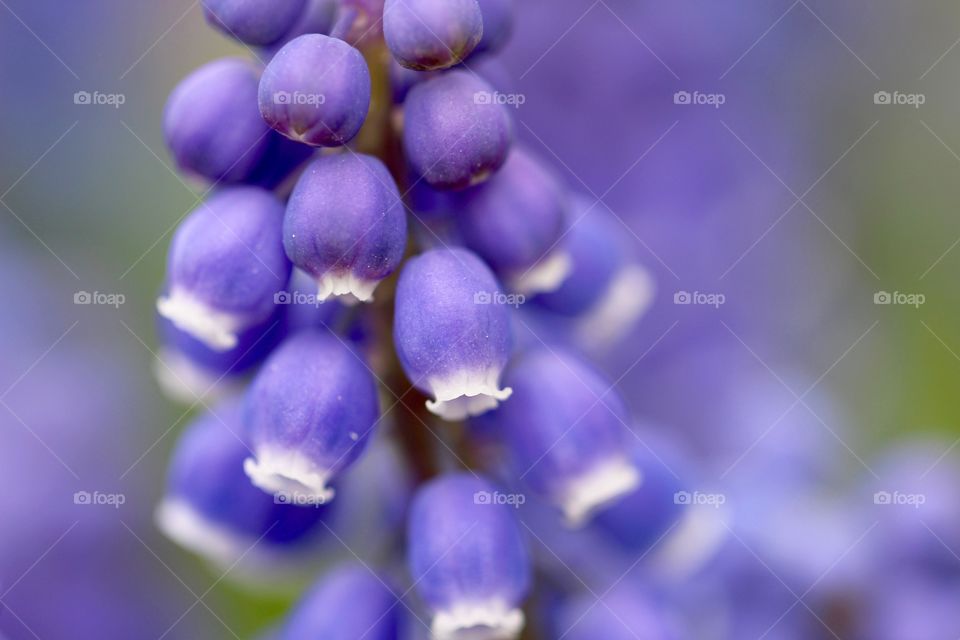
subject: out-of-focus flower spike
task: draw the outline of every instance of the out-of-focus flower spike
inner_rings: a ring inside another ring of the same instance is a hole
[[[529,554],[511,507],[499,500],[497,491],[490,483],[469,473],[443,475],[423,486],[414,498],[408,526],[408,561],[418,591],[433,613],[431,632],[436,640],[491,639],[517,638],[525,623],[520,606],[528,591],[531,579]]]
[[[434,413],[448,420],[458,420],[490,410],[510,397],[512,390],[499,386],[500,375],[509,358],[511,343],[508,308],[498,302],[498,283],[488,267],[471,252],[460,249],[434,249],[408,261],[401,272],[395,302],[394,338],[398,356],[406,374],[416,387],[434,397],[426,406]]]
[[[266,320],[274,310],[276,293],[284,291],[292,267],[284,254],[281,236],[283,205],[269,192],[253,187],[233,187],[219,192],[192,212],[174,234],[169,253],[167,271],[168,292],[156,301],[159,313],[175,325],[215,350],[228,351],[238,346],[240,333]]]
[[[476,56],[485,53],[495,53],[504,47],[512,36],[514,17],[514,0],[477,0],[482,16],[483,28],[482,38],[472,53],[471,64]]]
[[[601,374],[575,356],[542,347],[524,353],[511,363],[504,376],[504,382],[514,390],[512,399],[499,408],[496,417],[517,470],[533,487],[561,509],[572,526],[582,525],[600,508],[634,490],[641,482],[641,472],[629,457],[627,446],[629,416],[622,399]]]
[[[290,198],[284,219],[284,242],[287,254],[293,263],[314,277],[318,284],[318,297],[322,302],[331,296],[342,296],[347,301],[371,302],[374,288],[400,265],[406,242],[406,214],[394,180],[382,162],[371,156],[345,153],[320,158],[312,162],[299,180]]]
[[[254,484],[267,492],[296,495],[298,500],[326,502],[333,498],[334,492],[328,485],[329,481],[358,458],[379,418],[377,391],[373,376],[358,354],[329,331],[305,330],[289,338],[272,354],[256,377],[247,394],[245,420],[254,454],[244,462],[244,469]]]
[[[575,598],[562,607],[557,616],[556,635],[573,640],[634,640],[638,639],[677,640],[687,636],[671,611],[669,600],[648,593],[628,580],[622,580],[604,593],[598,603],[596,597],[586,595]]]

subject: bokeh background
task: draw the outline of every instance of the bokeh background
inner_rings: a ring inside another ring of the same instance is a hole
[[[597,347],[598,359],[640,417],[711,461],[712,481],[724,478],[768,444],[793,450],[813,445],[815,459],[836,461],[836,491],[867,480],[886,481],[879,460],[921,438],[926,443],[915,476],[950,462],[960,433],[960,293],[955,275],[960,267],[960,132],[955,115],[960,107],[960,8],[938,2],[781,0],[730,4],[711,1],[522,0],[513,41],[502,56],[505,88],[527,98],[514,114],[518,138],[556,167],[571,188],[608,206],[657,285],[653,306],[619,348]],[[284,610],[290,594],[262,594],[237,585],[162,538],[151,523],[170,449],[189,416],[187,408],[164,399],[152,377],[157,344],[154,309],[170,234],[200,193],[174,173],[159,128],[166,96],[180,78],[204,62],[226,54],[251,55],[206,27],[197,2],[0,0],[0,430],[0,576],[0,634],[10,637],[66,638],[80,611],[117,611],[106,637],[197,637],[197,628],[214,637],[249,637]],[[100,508],[73,504],[75,491],[122,494],[125,504]],[[720,307],[674,303],[682,292],[723,295]],[[120,105],[77,104],[78,91],[123,96]],[[731,415],[749,411],[755,427],[731,439]],[[79,292],[102,293],[120,304],[76,304]],[[684,104],[688,96],[720,96],[721,104]],[[960,550],[946,534],[930,532],[944,548]],[[781,426],[797,425],[792,437],[777,438]]]

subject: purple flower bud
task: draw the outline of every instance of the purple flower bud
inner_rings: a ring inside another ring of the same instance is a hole
[[[280,192],[293,187],[291,177],[313,156],[316,149],[289,139],[273,130],[269,130],[267,146],[259,161],[250,174],[244,181],[245,183]]]
[[[287,253],[293,263],[311,275],[319,285],[318,298],[322,301],[332,295],[346,296],[348,300],[369,302],[377,284],[400,265],[406,242],[406,215],[395,182],[382,162],[372,156],[344,153],[319,158],[310,165],[298,181],[288,204],[284,222],[284,242]]]
[[[332,333],[318,330],[305,330],[291,337],[272,354],[258,374],[247,394],[246,421],[254,455],[246,460],[244,467],[252,482],[267,492],[289,493],[320,502],[330,501],[334,492],[327,484],[333,477],[354,462],[362,452],[379,416],[377,390],[372,373],[356,353]]]
[[[350,564],[337,568],[323,576],[320,581],[303,596],[278,635],[278,640],[301,640],[309,638],[328,640],[397,640],[398,636],[400,607],[398,598],[384,580],[363,566]]]
[[[174,400],[192,405],[199,398],[213,399],[232,391],[238,386],[240,380],[265,358],[278,343],[284,332],[282,313],[275,313],[266,320],[239,333],[234,347],[225,351],[212,350],[208,345],[176,327],[173,323],[163,317],[159,318],[160,347],[154,369],[158,383],[165,393]]]
[[[642,476],[642,482],[634,489],[608,505],[595,515],[593,522],[598,529],[624,547],[637,553],[650,551],[669,532],[679,524],[687,505],[683,496],[688,487],[677,474],[681,467],[673,457],[660,450],[653,451],[641,445],[636,446],[631,459]]]
[[[266,53],[272,57],[286,43],[302,35],[313,34],[329,35],[335,22],[339,1],[335,0],[305,0],[305,6],[297,19],[288,31],[275,42],[271,44]]]
[[[396,60],[405,67],[418,70],[429,70],[444,69],[460,63],[470,54],[481,40],[484,26],[481,11],[476,0],[387,0],[384,5],[383,28],[387,45]]]
[[[464,70],[452,70],[415,86],[409,91],[405,104],[403,143],[407,157],[413,169],[434,187],[444,189],[460,189],[483,182],[502,166],[507,158],[512,139],[511,122],[505,106],[497,103],[493,98],[494,90],[486,81]]]
[[[525,542],[510,506],[494,499],[499,495],[491,484],[468,473],[447,474],[424,485],[414,498],[408,526],[408,561],[417,590],[433,613],[431,629],[433,637],[443,640],[467,638],[516,638],[523,628],[525,618],[519,606],[527,593],[531,579],[530,562]]]
[[[482,15],[483,27],[482,38],[474,51],[474,55],[490,52],[494,53],[503,48],[509,39],[513,30],[514,10],[514,0],[477,0]]]
[[[566,198],[560,183],[545,166],[524,149],[513,150],[501,170],[483,184],[457,195],[461,206],[456,218],[464,244],[487,262],[512,290],[525,294],[556,290],[571,271],[572,261],[560,242],[566,227]]]
[[[625,260],[617,234],[618,230],[607,220],[597,204],[593,211],[585,212],[591,206],[581,198],[575,198],[571,226],[563,240],[563,249],[573,263],[568,278],[554,291],[541,293],[534,299],[536,303],[557,313],[573,316],[586,312],[601,299],[608,284],[612,282]]]
[[[335,301],[320,302],[316,294],[316,283],[313,277],[294,267],[289,286],[289,292],[281,298],[280,304],[284,305],[285,314],[284,319],[285,330],[290,334],[307,329],[332,328],[342,316],[344,306]]]
[[[173,540],[223,566],[229,566],[251,552],[275,553],[295,543],[302,543],[317,532],[319,523],[327,508],[311,508],[282,503],[251,485],[243,470],[244,460],[250,453],[243,439],[242,409],[239,401],[232,399],[214,406],[190,425],[176,446],[168,475],[167,493],[156,514],[159,527]]]
[[[287,137],[310,145],[331,147],[344,145],[358,133],[366,117],[370,102],[371,82],[367,64],[359,51],[341,40],[318,34],[308,34],[296,38],[284,46],[268,64],[260,80],[258,97],[260,113],[269,126]]]
[[[610,383],[591,367],[572,355],[541,347],[526,353],[515,360],[507,370],[504,380],[515,390],[511,401],[502,406],[494,417],[507,442],[518,474],[563,511],[571,525],[582,525],[598,509],[635,489],[640,484],[641,474],[627,454],[629,416],[625,405]]]
[[[274,310],[275,296],[286,287],[291,267],[283,251],[281,234],[283,206],[271,193],[254,187],[235,187],[218,192],[189,215],[174,234],[168,258],[167,275],[169,291],[157,300],[158,312],[179,328],[216,350],[225,351],[237,346],[239,333],[267,319]]]
[[[202,0],[204,14],[209,24],[231,37],[251,45],[268,45],[277,40],[289,31],[304,10],[304,0]]]
[[[237,182],[246,179],[254,170],[268,146],[269,129],[264,123],[257,110],[258,70],[252,63],[239,58],[224,58],[209,63],[194,71],[178,84],[169,97],[165,110],[163,127],[166,142],[178,167],[185,172],[214,182]]]
[[[617,343],[636,326],[636,321],[649,310],[656,292],[656,283],[648,270],[634,259],[624,241],[625,229],[603,205],[581,197],[574,197],[572,201],[572,222],[558,251],[570,257],[571,265],[570,273],[556,290],[539,294],[534,300],[537,304],[563,316],[577,316],[572,337],[587,350],[596,351]]]
[[[429,251],[408,261],[401,273],[396,294],[394,337],[398,356],[406,374],[415,386],[435,398],[426,405],[433,412],[448,420],[458,420],[470,415],[478,415],[495,407],[510,396],[512,390],[498,386],[499,378],[509,358],[511,340],[508,308],[492,299],[499,290],[494,276],[483,262],[469,251],[458,249],[438,249]]]

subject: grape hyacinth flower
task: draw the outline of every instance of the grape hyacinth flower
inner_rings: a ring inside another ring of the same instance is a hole
[[[483,184],[458,194],[459,209],[455,217],[464,244],[479,255],[513,291],[524,294],[556,290],[572,270],[572,260],[560,243],[566,228],[566,201],[564,192],[557,180],[545,166],[523,148],[515,148],[501,170]]]
[[[305,0],[203,0],[202,4],[205,16],[209,24],[231,37],[251,45],[268,45],[276,41],[289,31],[304,11]]]
[[[398,599],[383,579],[360,564],[349,564],[337,568],[328,573],[303,597],[277,635],[277,640],[301,640],[309,638],[328,640],[398,640],[399,618]]]
[[[524,616],[520,606],[528,591],[531,579],[530,559],[519,526],[511,512],[512,507],[495,499],[499,495],[490,483],[467,472],[441,476],[424,485],[413,499],[408,526],[408,561],[417,590],[432,612],[431,636],[440,640],[473,638],[505,639],[518,637],[524,625]]]
[[[513,30],[514,10],[514,0],[477,0],[482,16],[483,28],[482,36],[473,53],[473,57],[485,53],[495,53],[504,47],[509,40]]]
[[[275,313],[266,320],[239,333],[234,347],[225,351],[215,350],[191,335],[179,329],[166,318],[160,317],[158,330],[160,345],[154,369],[155,376],[161,389],[171,398],[185,404],[192,404],[199,398],[214,399],[235,390],[241,383],[241,379],[264,360],[282,337],[285,328],[282,313]]]
[[[260,113],[268,125],[280,133],[294,140],[313,146],[335,147],[344,145],[358,133],[367,115],[370,103],[371,89],[370,73],[362,54],[356,49],[342,40],[319,34],[307,34],[296,38],[282,47],[269,63],[261,76],[258,97]]]
[[[689,488],[678,475],[679,466],[673,456],[654,451],[643,445],[636,445],[631,457],[634,465],[642,474],[642,482],[634,489],[596,513],[592,524],[599,530],[625,548],[637,553],[648,551],[681,522],[688,505],[683,497]]]
[[[629,493],[640,485],[641,473],[627,453],[627,410],[621,398],[601,375],[577,357],[542,346],[527,352],[515,359],[504,375],[504,380],[514,391],[511,401],[503,405],[492,418],[498,422],[518,473],[537,490],[562,510],[571,526],[581,526],[599,509]]]
[[[220,566],[228,567],[246,556],[254,545],[262,544],[271,551],[289,550],[313,537],[326,510],[281,503],[250,484],[242,467],[250,451],[243,439],[242,407],[239,399],[233,398],[218,404],[195,420],[177,443],[169,469],[167,493],[156,513],[157,525],[171,539],[209,559]],[[263,568],[269,568],[269,554]]]
[[[511,341],[508,308],[494,299],[499,289],[496,279],[485,264],[473,254],[463,249],[436,249],[424,253],[408,261],[401,272],[396,292],[394,334],[397,354],[407,376],[415,386],[435,398],[426,404],[430,411],[448,420],[460,420],[467,416],[482,414],[508,399],[513,391],[499,387],[499,377],[509,358]]]
[[[305,5],[299,16],[290,28],[276,41],[268,47],[266,53],[272,56],[285,44],[302,35],[313,34],[329,35],[335,23],[339,0],[305,0]]]
[[[656,283],[647,269],[637,262],[623,242],[624,228],[607,208],[582,196],[576,196],[571,199],[571,224],[562,241],[559,251],[569,258],[571,264],[569,274],[555,290],[541,292],[532,299],[535,304],[559,316],[575,319],[574,334],[581,344],[597,349],[621,340],[651,306],[656,292]]]
[[[347,301],[370,302],[375,287],[399,266],[406,243],[406,214],[393,178],[381,161],[371,156],[344,153],[315,159],[300,178],[290,198],[284,219],[284,242],[287,255],[296,266],[310,274],[318,283],[318,299],[323,302],[332,295],[345,297]]]
[[[386,0],[383,15],[383,28],[385,40],[393,56],[402,66],[421,71],[445,69],[460,63],[471,53],[481,40],[484,28],[483,18],[477,0]]]
[[[171,94],[166,104],[163,127],[166,143],[178,167],[185,172],[213,182],[242,182],[253,172],[268,146],[270,131],[261,118],[256,107],[259,78],[259,72],[253,63],[239,58],[223,58],[203,65],[180,82]]]
[[[501,167],[507,158],[512,138],[512,125],[506,107],[493,99],[494,89],[482,78],[465,70],[451,70],[414,86],[409,90],[404,105],[403,147],[412,169],[436,189],[460,189],[482,183]]]
[[[329,481],[359,458],[379,417],[377,390],[373,376],[358,354],[330,332],[321,330],[304,330],[288,339],[272,353],[247,392],[245,421],[254,454],[245,461],[244,468],[253,483],[265,491],[296,496],[300,500],[327,502],[333,498],[334,490],[328,486]]]
[[[254,187],[233,187],[218,192],[192,212],[175,232],[169,253],[167,271],[168,292],[157,300],[158,312],[179,328],[216,350],[227,351],[237,346],[239,333],[269,318],[274,309],[275,296],[285,288],[292,268],[283,251],[281,234],[283,206],[270,192]]]

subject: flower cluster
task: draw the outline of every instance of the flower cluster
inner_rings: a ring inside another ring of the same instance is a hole
[[[170,246],[166,281],[157,305],[162,324],[164,385],[178,397],[223,396],[183,434],[174,454],[167,495],[157,513],[159,525],[174,540],[227,567],[256,545],[255,576],[316,550],[324,529],[350,519],[357,493],[339,486],[365,470],[357,462],[383,448],[399,452],[411,504],[374,521],[388,527],[406,520],[407,572],[435,638],[515,638],[525,627],[524,605],[534,582],[527,536],[515,513],[533,490],[574,528],[639,489],[642,472],[630,450],[627,409],[610,384],[587,361],[550,341],[514,336],[526,316],[551,316],[570,327],[584,326],[597,312],[629,324],[642,309],[623,302],[623,276],[637,270],[602,211],[581,202],[537,155],[514,142],[512,115],[504,101],[477,99],[497,92],[478,69],[506,43],[512,30],[512,2],[505,0],[284,0],[205,0],[204,11],[211,25],[250,47],[254,60],[229,58],[208,63],[181,82],[169,99],[163,124],[167,143],[181,171],[208,184],[209,197],[181,223]],[[395,638],[399,614],[391,579],[348,566],[324,575],[283,627],[282,637]],[[467,433],[465,442],[450,446],[440,433]],[[488,435],[497,442],[498,454],[481,454]],[[442,451],[421,438],[426,431],[438,437]]]

